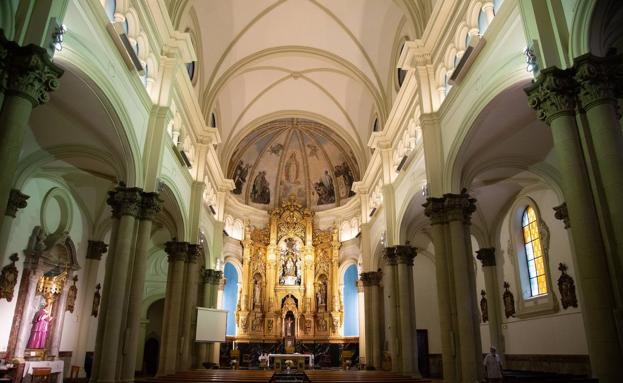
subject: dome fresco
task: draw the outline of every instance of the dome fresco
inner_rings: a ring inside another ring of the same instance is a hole
[[[305,206],[317,210],[324,210],[343,205],[355,194],[351,190],[353,182],[359,180],[359,171],[353,153],[348,144],[324,125],[310,120],[289,118],[275,120],[261,125],[241,140],[234,152],[228,168],[228,177],[234,180],[235,188],[231,193],[240,201],[248,205],[267,210],[273,209],[292,195]]]

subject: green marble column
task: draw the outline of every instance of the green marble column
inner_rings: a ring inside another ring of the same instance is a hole
[[[367,358],[366,365],[377,369],[381,369],[381,356],[382,346],[380,333],[382,330],[378,325],[379,321],[374,319],[380,314],[378,309],[379,291],[379,284],[382,278],[382,273],[379,271],[375,272],[362,272],[360,277],[364,287],[364,299],[365,325],[366,355]]]
[[[193,319],[196,315],[197,300],[199,276],[199,269],[198,260],[201,254],[201,246],[194,244],[189,245],[186,260],[186,267],[184,281],[185,286],[183,307],[182,334],[182,342],[181,357],[177,369],[183,371],[190,370],[192,362],[192,352],[195,338],[195,334],[192,330]]]
[[[395,247],[395,251],[397,260],[397,282],[399,287],[398,296],[399,303],[398,312],[400,320],[399,332],[401,348],[402,364],[402,368],[401,372],[406,375],[421,377],[418,366],[418,358],[417,339],[414,291],[413,270],[414,259],[416,255],[416,249],[408,245],[400,245]]]
[[[623,370],[619,367],[623,356],[617,335],[617,328],[614,317],[615,304],[609,270],[600,227],[590,186],[576,122],[576,103],[577,85],[573,78],[573,71],[548,68],[542,71],[537,81],[526,90],[530,106],[537,111],[537,116],[550,125],[562,181],[562,189],[566,202],[575,250],[575,261],[582,302],[586,303],[582,311],[592,373],[602,383],[623,382]]]
[[[487,308],[490,337],[490,343],[497,348],[497,351],[503,359],[505,347],[502,331],[502,322],[500,302],[502,302],[500,294],[500,286],[497,275],[496,263],[495,248],[482,248],[477,251],[477,259],[481,261],[485,284],[486,293],[488,297],[487,302]]]
[[[397,297],[397,292],[399,287],[397,281],[397,259],[395,253],[395,247],[386,247],[384,255],[383,278],[383,296],[385,311],[385,339],[387,340],[388,350],[391,356],[392,372],[400,372],[402,369],[402,353],[400,348],[398,307],[399,303]]]

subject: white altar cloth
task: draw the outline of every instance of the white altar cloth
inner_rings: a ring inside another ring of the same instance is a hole
[[[309,360],[308,365],[309,363],[309,368],[313,368],[314,366],[314,355],[312,354],[307,354],[294,353],[290,354],[268,354],[268,358],[267,367],[270,367],[270,358],[279,357],[283,358],[292,357],[301,357],[308,358]]]
[[[64,364],[63,360],[56,360],[52,361],[27,361],[25,364],[24,373],[22,382],[27,383],[31,381],[32,377],[32,368],[43,368],[47,367],[51,368],[51,373],[53,374],[57,373],[56,380],[57,383],[63,383],[63,374]]]

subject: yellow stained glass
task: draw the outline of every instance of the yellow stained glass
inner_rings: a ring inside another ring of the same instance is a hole
[[[528,217],[530,222],[535,221],[536,221],[536,216],[533,208],[532,207],[528,207],[527,210]]]
[[[535,259],[537,275],[541,275],[545,273],[544,266],[543,257],[539,257]]]
[[[537,278],[538,282],[539,294],[546,294],[547,292],[546,278],[545,275],[542,275]]]
[[[530,226],[530,231],[532,239],[534,239],[539,238],[539,234],[537,224],[536,226],[536,222],[531,222],[529,228]]]
[[[541,257],[542,255],[540,240],[541,239],[535,239],[532,243],[533,249],[533,253],[535,258],[537,257]]]
[[[527,243],[531,241],[530,232],[529,228],[528,227],[524,227],[523,230],[524,239],[524,243]]]

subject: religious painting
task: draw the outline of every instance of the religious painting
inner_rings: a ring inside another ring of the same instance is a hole
[[[15,286],[16,286],[18,275],[18,270],[15,265],[19,258],[16,252],[9,257],[11,263],[3,267],[0,276],[0,299],[4,298],[9,302],[11,302],[13,298]]]
[[[562,273],[558,280],[558,285],[561,296],[561,302],[564,310],[570,307],[578,307],[574,281],[572,277],[566,273],[568,267],[564,263],[560,263],[558,268]]]
[[[342,162],[342,163],[335,166],[334,173],[337,180],[338,186],[338,190],[341,198],[348,198],[354,196],[355,193],[351,190],[354,181],[354,177],[350,167],[346,161]]]
[[[323,175],[318,181],[314,183],[314,189],[316,192],[318,197],[317,202],[318,205],[322,205],[326,204],[335,203],[335,190],[332,177],[326,169]]]
[[[239,195],[242,193],[244,184],[245,184],[248,173],[251,165],[242,161],[240,161],[237,166],[235,170],[233,175],[233,179],[235,186],[235,188],[232,192],[237,195]]]
[[[306,182],[305,163],[303,159],[304,151],[300,144],[299,132],[293,131],[290,135],[287,152],[281,161],[284,161],[279,180],[279,197],[280,201],[284,201],[288,199],[290,195],[294,195],[297,201],[301,201],[305,206],[307,199],[305,187]]]
[[[253,182],[251,193],[251,201],[256,203],[263,204],[270,204],[270,185],[266,177],[266,171],[260,171],[256,176]]]

